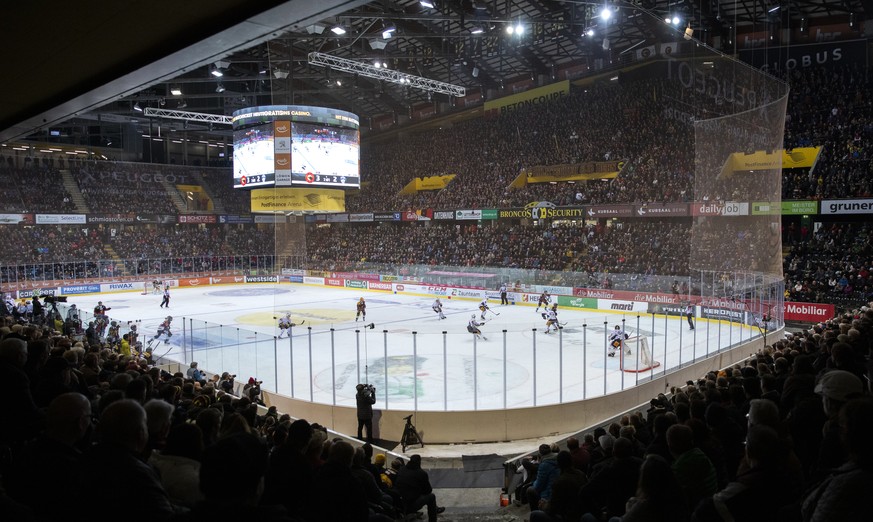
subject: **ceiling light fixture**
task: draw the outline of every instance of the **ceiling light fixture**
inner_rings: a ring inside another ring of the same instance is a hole
[[[180,96],[183,94],[181,88],[177,86],[175,86],[170,88],[170,94],[174,96]]]
[[[341,25],[335,25],[335,26],[331,28],[331,31],[338,36],[346,34],[346,29]]]
[[[136,102],[133,107],[133,110],[140,112],[144,111],[138,102]]]
[[[222,83],[218,83],[215,90],[216,93],[222,93],[226,90]]]
[[[223,76],[223,72],[216,68],[215,68],[210,71],[210,72],[213,76],[217,77],[221,77]]]
[[[432,0],[420,0],[420,5],[423,7],[432,9],[433,7],[434,9],[434,1]]]
[[[392,24],[388,24],[388,25],[383,27],[382,36],[382,38],[386,40],[391,38],[396,30],[396,26]]]
[[[326,28],[323,24],[317,23],[313,24],[306,27],[306,30],[308,34],[322,34]]]
[[[481,34],[484,32],[484,28],[480,26],[475,26],[470,29],[471,34]]]
[[[604,21],[608,21],[611,17],[612,16],[612,12],[608,7],[604,7],[601,11],[600,16]]]

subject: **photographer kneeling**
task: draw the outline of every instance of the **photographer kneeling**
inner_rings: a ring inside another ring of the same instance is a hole
[[[376,389],[373,385],[365,384],[359,384],[355,387],[357,391],[356,395],[357,415],[358,422],[357,435],[358,440],[364,440],[362,436],[362,429],[366,426],[367,438],[368,443],[373,441],[373,410],[372,406],[376,401]]]

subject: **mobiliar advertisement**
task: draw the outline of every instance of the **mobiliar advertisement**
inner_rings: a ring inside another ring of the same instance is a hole
[[[810,303],[796,302],[786,302],[784,305],[784,321],[808,322],[812,323],[825,321],[835,317],[835,308],[833,304]]]

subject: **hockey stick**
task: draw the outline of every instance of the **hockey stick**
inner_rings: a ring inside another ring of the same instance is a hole
[[[490,312],[496,316],[499,316],[500,314],[501,313],[495,312],[489,308],[486,308],[486,311]]]

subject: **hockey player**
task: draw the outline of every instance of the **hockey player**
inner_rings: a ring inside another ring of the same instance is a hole
[[[442,304],[439,298],[438,299],[437,297],[432,306],[433,311],[438,314],[440,320],[445,319],[447,317],[443,314],[442,309]]]
[[[471,315],[471,319],[468,324],[467,329],[468,332],[474,334],[476,338],[480,338],[483,340],[488,340],[482,334],[478,327],[484,325],[484,322],[481,323],[476,320],[476,315],[475,313]]]
[[[550,304],[551,300],[549,293],[545,291],[540,295],[537,306],[536,311],[538,313],[541,305],[544,309],[548,309],[548,305]]]
[[[481,313],[481,318],[484,322],[485,318],[485,315],[486,311],[490,311],[490,307],[488,305],[488,299],[486,296],[480,303],[479,307],[478,307]]]
[[[120,327],[116,321],[111,321],[109,326],[108,333],[106,340],[110,345],[114,347],[118,343],[120,342]]]
[[[608,356],[612,358],[615,354],[616,350],[620,350],[622,348],[624,340],[629,338],[629,335],[623,331],[619,325],[615,325],[613,332],[610,334],[609,339],[610,343]],[[627,353],[630,353],[629,349]]]
[[[94,308],[94,314],[95,318],[97,318],[101,316],[105,316],[107,310],[111,310],[111,308],[104,305],[103,305],[102,301],[98,301],[98,303]]]
[[[546,334],[550,333],[552,325],[554,327],[556,332],[559,326],[557,315],[557,303],[555,303],[544,315],[546,319],[546,328],[545,332]]]
[[[169,341],[169,338],[173,335],[170,329],[171,329],[172,316],[167,316],[158,328],[156,335],[151,339],[154,341],[159,339],[161,335],[166,334],[166,339],[163,340],[166,345]]]
[[[76,304],[75,303],[70,306],[70,307],[67,312],[66,317],[68,320],[74,317],[75,316],[78,320],[79,311]]]
[[[506,283],[502,283],[499,289],[501,301],[501,305],[509,305],[509,303],[507,295],[507,287]]]
[[[278,322],[278,326],[280,330],[280,333],[277,338],[290,337],[291,333],[291,328],[298,325],[292,322],[291,323],[290,311],[283,316],[279,318]]]
[[[356,316],[356,323],[360,317],[363,317],[363,321],[366,321],[366,305],[365,301],[362,296],[357,303],[356,306],[357,311]]]
[[[170,294],[169,290],[169,286],[166,286],[163,292],[163,298],[160,307],[164,307],[169,308]]]

